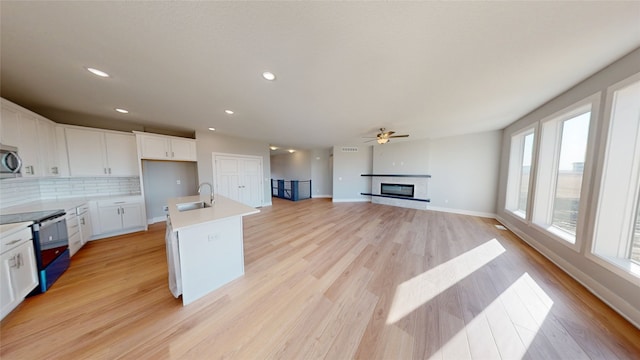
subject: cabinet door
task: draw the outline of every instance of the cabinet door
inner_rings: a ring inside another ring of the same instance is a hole
[[[11,279],[11,270],[12,266],[15,262],[15,260],[13,252],[8,252],[0,256],[0,318],[4,317],[8,313],[15,307],[16,296]]]
[[[18,147],[19,143],[20,132],[19,128],[20,116],[17,110],[7,106],[6,107],[3,101],[0,117],[1,124],[0,125],[0,143],[11,146]]]
[[[39,154],[41,162],[41,176],[59,176],[59,171],[57,151],[57,143],[55,127],[54,123],[48,121],[43,119],[38,119],[38,130]]]
[[[121,209],[120,205],[114,205],[110,206],[102,206],[98,208],[100,227],[100,233],[107,233],[120,230],[122,229],[122,220]]]
[[[84,245],[88,241],[91,236],[92,232],[91,220],[90,217],[89,212],[87,212],[81,215],[78,215],[78,220],[80,228],[81,238],[81,244]]]
[[[196,145],[195,140],[183,139],[185,140],[171,138],[171,154],[169,154],[173,160],[196,161]]]
[[[143,226],[144,225],[142,213],[142,205],[139,203],[128,203],[121,205],[122,220],[123,228],[125,229]]]
[[[38,285],[37,271],[33,245],[32,241],[28,241],[15,249],[17,267],[11,268],[11,276],[14,287],[15,294],[18,299],[22,299]]]
[[[21,172],[24,177],[42,176],[40,166],[38,153],[39,151],[39,138],[37,125],[38,121],[33,115],[22,112],[20,115],[20,121],[19,125],[20,133],[18,148],[18,152],[23,162],[23,167]]]
[[[59,126],[55,126],[56,148],[57,157],[58,161],[58,168],[59,176],[68,177],[70,176],[69,169],[69,165],[67,149],[67,144],[65,135],[65,131],[64,127]]]
[[[144,159],[158,159],[165,160],[170,157],[169,150],[169,146],[168,139],[162,137],[154,136],[138,135],[140,136],[141,156]]]
[[[105,133],[106,149],[108,167],[108,173],[113,176],[139,176],[138,165],[136,142],[135,135],[109,133]]]
[[[70,176],[101,176],[108,175],[105,159],[105,154],[104,133],[100,131],[88,130],[72,128],[66,128],[65,131],[68,152],[70,172]]]
[[[73,256],[74,256],[77,251],[82,247],[81,235],[79,232],[69,236],[69,242],[68,246],[71,258]]]

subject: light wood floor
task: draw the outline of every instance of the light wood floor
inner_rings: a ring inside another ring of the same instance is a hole
[[[179,358],[288,359],[316,358],[337,359],[359,358],[364,359],[521,359],[640,359],[640,332],[508,231],[495,229],[495,220],[363,203],[334,203],[325,199],[306,200],[296,203],[275,199],[272,206],[244,219],[246,275],[185,308],[168,292],[163,223],[152,226],[148,232],[91,242],[72,259],[71,267],[48,293],[28,299],[1,322],[1,359],[175,359]]]

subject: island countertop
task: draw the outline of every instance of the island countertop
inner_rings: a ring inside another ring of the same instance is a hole
[[[191,203],[203,201],[209,205],[210,199],[208,195],[200,195],[172,198],[168,198],[168,209],[171,220],[173,230],[178,231],[193,226],[211,222],[235,216],[242,216],[259,213],[259,210],[217,194],[215,196],[215,200],[211,207],[196,209],[185,211],[179,211],[177,205],[185,203]]]

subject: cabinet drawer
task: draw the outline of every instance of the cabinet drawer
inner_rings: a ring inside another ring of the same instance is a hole
[[[0,253],[2,253],[18,246],[25,241],[31,240],[32,236],[31,227],[27,227],[15,233],[8,236],[2,238],[0,245]]]
[[[70,256],[73,256],[82,246],[81,238],[81,234],[77,231],[74,235],[70,235],[69,238],[69,246]]]

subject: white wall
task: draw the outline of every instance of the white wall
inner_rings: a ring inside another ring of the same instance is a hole
[[[271,192],[270,177],[271,173],[270,166],[270,153],[269,144],[265,142],[217,134],[210,131],[197,131],[196,136],[198,175],[198,183],[209,182],[213,184],[212,152],[244,155],[261,156],[263,160],[263,182],[264,194],[263,205],[271,205]]]
[[[142,160],[142,169],[147,220],[151,223],[160,219],[164,220],[166,214],[162,207],[167,206],[167,199],[171,197],[177,197],[193,195],[197,194],[198,181],[197,176],[197,167],[195,163],[191,162],[165,161],[158,161]]]
[[[575,86],[509,126],[504,131],[499,182],[498,217],[501,222],[591,290],[626,317],[640,327],[640,287],[613,272],[589,258],[595,213],[597,206],[599,184],[602,174],[595,170],[592,163],[585,164],[586,197],[580,200],[586,204],[587,221],[582,224],[581,238],[576,240],[581,244],[579,252],[565,245],[505,210],[505,204],[509,154],[511,136],[523,129],[577,102],[594,94],[600,94],[602,105],[608,87],[640,71],[640,48],[636,50]],[[591,139],[595,141],[595,153],[594,160],[599,161],[603,158],[605,140],[602,135],[602,125],[605,114],[604,106],[600,106],[600,110],[596,117],[596,132]]]
[[[370,178],[361,176],[361,174],[372,173],[372,168],[373,152],[371,146],[359,146],[357,152],[342,152],[342,146],[334,146],[333,151],[333,202],[361,201],[369,201],[369,197],[360,195],[361,192],[371,192],[371,186]]]
[[[312,190],[312,197],[332,197],[332,176],[333,170],[332,153],[332,149],[317,149],[311,151],[311,168]]]
[[[432,176],[428,181],[428,196],[431,201],[427,207],[429,209],[491,217],[495,217],[500,153],[502,138],[502,131],[487,132],[429,140],[404,141],[373,146],[373,172],[377,174],[427,174]]]
[[[271,157],[271,176],[273,179],[296,180],[311,180],[311,151],[307,150],[299,150],[293,153],[288,153],[273,155]]]
[[[431,141],[429,155],[429,172],[432,176],[429,183],[431,202],[429,208],[439,210],[456,212],[482,216],[494,217],[496,213],[497,189],[499,170],[499,163],[502,138],[502,131],[487,132],[443,138]]]

